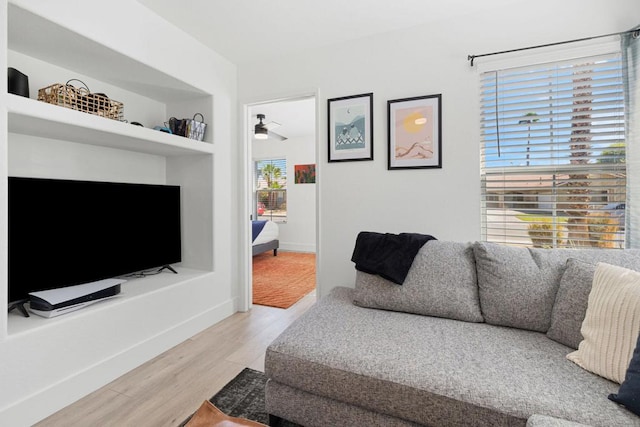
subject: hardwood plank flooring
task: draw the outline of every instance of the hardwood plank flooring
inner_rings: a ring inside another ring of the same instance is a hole
[[[314,291],[286,310],[264,306],[254,305],[250,312],[237,313],[192,337],[87,396],[38,423],[36,427],[105,426],[177,426],[201,405],[203,400],[210,398],[245,367],[263,371],[266,346],[316,301]]]

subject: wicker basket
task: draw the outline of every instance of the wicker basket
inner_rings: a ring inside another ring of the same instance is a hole
[[[95,115],[119,121],[123,121],[124,111],[124,107],[122,103],[109,98],[105,94],[91,93],[86,85],[80,81],[85,86],[77,88],[69,84],[73,79],[64,84],[54,84],[38,90],[38,100],[48,103]]]

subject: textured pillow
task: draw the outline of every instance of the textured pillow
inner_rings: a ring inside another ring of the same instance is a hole
[[[596,265],[569,258],[567,262],[567,266],[560,281],[551,317],[551,325],[546,335],[551,339],[572,348],[577,349],[583,337],[580,331],[587,309],[587,304],[592,285],[594,274],[596,270]]]
[[[627,370],[624,382],[621,385],[617,394],[609,394],[609,399],[620,404],[624,405],[627,409],[640,416],[640,337],[639,335],[636,345],[633,357]]]
[[[402,286],[397,285],[378,276],[357,271],[354,299],[354,303],[359,306],[405,312],[461,320],[471,322],[482,322],[483,318],[480,309],[473,251],[471,244],[433,240],[426,243],[417,254]]]
[[[581,330],[584,339],[579,345],[578,350],[567,355],[568,359],[589,371],[618,383],[622,383],[634,350],[640,329],[640,273],[621,267],[599,263],[596,269],[591,292],[589,296],[587,312]]]

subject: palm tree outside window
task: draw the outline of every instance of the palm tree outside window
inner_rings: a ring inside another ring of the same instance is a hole
[[[622,56],[618,48],[609,53],[592,56],[489,71],[481,74],[481,203],[483,240],[525,246],[579,248],[589,247],[608,248],[625,248],[625,212],[627,193],[625,99]]]
[[[269,220],[282,223],[287,222],[287,170],[286,159],[263,159],[255,161],[255,217],[260,220]]]

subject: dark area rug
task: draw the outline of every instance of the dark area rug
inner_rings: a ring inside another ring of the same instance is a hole
[[[259,422],[268,425],[268,416],[265,412],[265,400],[264,395],[267,378],[264,373],[246,368],[228,383],[216,394],[209,401],[226,414],[235,417],[239,417]],[[285,421],[280,427],[302,427],[297,424]],[[186,419],[180,426],[184,426],[190,419]]]

